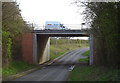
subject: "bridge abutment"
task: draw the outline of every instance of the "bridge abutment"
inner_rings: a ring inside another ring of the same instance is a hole
[[[32,58],[33,54],[33,33],[25,33],[24,35],[23,33],[22,40],[22,57],[23,61],[25,61],[31,64],[33,63],[33,56]]]
[[[23,33],[22,42],[22,54],[23,60],[31,64],[41,64],[49,60],[50,58],[49,59],[50,55],[50,37],[49,37],[45,35],[39,35],[35,33],[25,33],[24,35]]]

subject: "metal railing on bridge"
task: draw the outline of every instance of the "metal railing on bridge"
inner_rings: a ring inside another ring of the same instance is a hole
[[[64,24],[65,28],[66,27],[68,28],[64,30],[82,30],[86,28],[86,27],[80,24]],[[45,27],[47,26],[40,24],[28,24],[28,27],[29,25],[32,29],[33,30],[45,30]]]

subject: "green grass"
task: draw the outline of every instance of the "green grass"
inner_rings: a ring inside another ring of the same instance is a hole
[[[90,50],[89,50],[85,52],[84,51],[83,56],[90,56]]]
[[[8,67],[4,67],[2,70],[2,74],[4,78],[5,77],[16,74],[18,73],[32,68],[36,66],[34,65],[32,65],[22,61],[17,61],[15,62],[11,62]]]
[[[60,56],[61,55],[65,54],[65,52],[59,52],[56,54],[52,54],[50,58],[52,60]]]
[[[95,66],[79,66],[75,67],[73,71],[72,70],[68,80],[69,82],[76,81],[118,81],[118,70],[120,73],[120,70],[113,68],[107,68],[103,67],[99,66],[101,67]],[[82,58],[78,60],[80,61],[78,62],[88,62],[89,58]],[[83,56],[90,56],[90,51],[89,50],[85,52],[84,51]]]
[[[60,39],[51,38],[51,40],[50,45],[51,43],[50,48],[50,59],[52,60],[60,56],[61,55],[62,55],[67,52],[77,49],[82,48],[89,47],[89,45],[88,41],[84,40],[75,40],[62,38]]]
[[[120,71],[120,70],[113,68],[98,67],[94,66],[78,66],[80,67],[75,67],[73,71],[71,73],[69,77],[68,81],[118,81],[118,71]]]
[[[70,82],[75,81],[118,81],[118,70],[120,73],[120,70],[113,68],[107,68],[99,66],[78,66],[74,68],[73,71],[71,71],[68,81]],[[83,58],[79,59],[79,62],[88,62],[89,59],[87,58]],[[90,51],[89,50],[85,52],[84,51],[83,56],[90,56]]]
[[[80,61],[78,62],[88,62],[90,60],[87,58],[82,58],[78,60]]]
[[[81,58],[80,57],[79,62],[88,62],[89,60],[89,58],[88,58],[90,55],[90,50],[87,51],[82,54],[84,56],[89,56],[86,58]]]
[[[50,59],[52,60],[60,56],[61,55],[65,54],[67,52],[77,49],[85,47],[87,47],[87,46],[83,44],[81,47],[80,44],[59,44],[57,45],[51,45],[50,48]]]
[[[2,76],[2,68],[0,68],[0,76]]]

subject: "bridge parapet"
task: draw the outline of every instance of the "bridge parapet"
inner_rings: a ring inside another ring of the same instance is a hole
[[[33,33],[86,33],[84,31],[80,30],[33,30]]]
[[[80,30],[33,30],[35,31],[31,31],[36,34],[47,35],[50,37],[81,37],[79,36],[84,37],[82,36],[86,37],[89,37],[89,34],[84,31]]]

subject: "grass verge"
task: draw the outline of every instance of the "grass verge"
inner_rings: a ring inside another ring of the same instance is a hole
[[[83,56],[90,56],[90,50],[89,50],[85,52],[84,51]]]
[[[50,59],[53,60],[61,55],[65,54],[65,52],[59,52],[55,54],[51,54]]]
[[[89,61],[88,56],[87,58],[83,58],[79,59],[79,62],[88,62]]]
[[[8,67],[4,67],[2,70],[2,74],[4,78],[5,77],[16,74],[21,72],[35,67],[35,65],[29,64],[25,62],[21,61],[13,61],[15,62],[11,62]]]
[[[75,67],[73,71],[71,73],[68,80],[68,81],[72,82],[70,81],[118,81],[118,71],[120,71],[120,70],[113,68],[98,67],[94,66],[78,66],[80,67]]]
[[[120,70],[119,70],[116,68],[109,68],[98,66],[78,66],[76,67],[75,67],[73,71],[71,71],[68,81],[70,82],[75,81],[118,81],[118,72],[120,72]],[[87,58],[83,58],[79,59],[79,62],[88,62],[89,59]],[[90,56],[90,51],[89,50],[85,52],[84,51],[83,56]]]
[[[79,62],[89,62],[90,50],[87,51],[82,54],[84,56],[89,56],[85,58],[81,58],[80,57]]]

